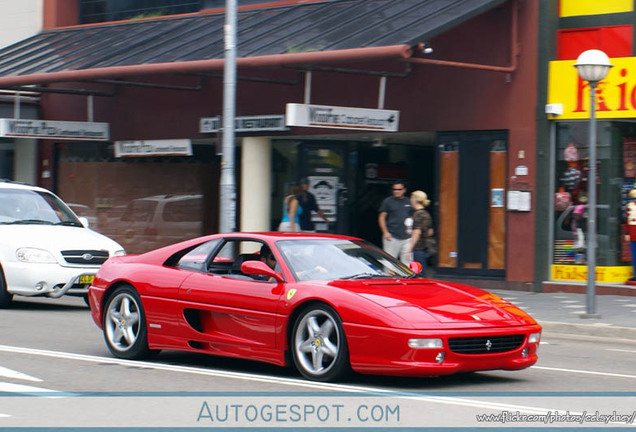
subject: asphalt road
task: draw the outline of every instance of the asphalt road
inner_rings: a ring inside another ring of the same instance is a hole
[[[13,430],[17,427],[63,428],[71,427],[148,428],[171,430],[210,427],[382,427],[386,428],[447,426],[464,427],[618,426],[632,421],[636,407],[636,345],[623,340],[597,339],[544,335],[538,364],[521,372],[495,371],[434,378],[403,378],[356,375],[346,382],[335,384],[314,383],[301,379],[293,370],[247,361],[165,351],[149,362],[121,361],[111,356],[82,299],[66,298],[57,300],[39,299],[18,300],[12,309],[0,311],[0,430]]]

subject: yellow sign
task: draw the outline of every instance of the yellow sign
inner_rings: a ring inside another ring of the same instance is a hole
[[[599,82],[596,91],[596,117],[601,119],[606,118],[636,118],[636,57],[611,58],[610,60],[613,65],[606,79]],[[550,115],[550,119],[588,119],[590,115],[590,88],[587,82],[580,79],[574,66],[575,60],[551,61],[549,67],[548,104],[563,104],[563,115]]]
[[[603,283],[623,283],[632,277],[632,268],[629,266],[608,266],[604,267],[596,267],[596,282]],[[562,281],[587,282],[587,266],[581,265],[552,265],[552,280],[557,281]]]
[[[594,15],[616,13],[629,12],[633,11],[633,0],[560,0],[559,16],[562,17],[588,15]]]

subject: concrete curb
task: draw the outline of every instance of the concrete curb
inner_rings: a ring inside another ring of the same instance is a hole
[[[551,336],[555,337],[559,335],[591,337],[616,340],[621,339],[636,342],[636,328],[615,326],[606,324],[579,324],[559,322],[543,321],[537,320],[542,327],[544,336]]]

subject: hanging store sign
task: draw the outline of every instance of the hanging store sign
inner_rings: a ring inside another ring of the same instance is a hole
[[[400,111],[331,106],[300,104],[291,103],[286,105],[286,110],[287,126],[293,126],[342,129],[365,130],[388,132],[398,132],[399,112]]]
[[[288,130],[285,124],[285,115],[261,115],[259,116],[240,116],[235,118],[235,132],[250,132],[273,131],[284,131]],[[220,116],[209,118],[201,118],[199,132],[202,133],[214,133],[220,131],[222,128],[222,120]]]
[[[173,140],[161,140],[127,141],[115,141],[115,157],[141,157],[164,156],[192,156],[192,147],[191,140],[187,139],[175,139]]]
[[[103,141],[109,140],[109,123],[53,121],[46,120],[12,119],[8,119],[4,118],[0,120],[0,137],[27,138],[66,140],[80,140]]]
[[[596,91],[596,117],[601,119],[612,118],[636,118],[636,57],[626,57],[622,58],[611,58],[610,61],[613,65],[605,79],[599,82]],[[548,106],[562,104],[562,112],[548,112],[548,119],[590,119],[590,88],[587,82],[579,78],[577,71],[574,66],[575,60],[550,61],[549,70],[548,97]]]

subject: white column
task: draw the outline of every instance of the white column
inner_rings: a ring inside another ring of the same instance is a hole
[[[258,137],[244,137],[242,141],[242,150],[240,192],[240,231],[247,232],[269,231],[271,215],[271,191],[272,175],[271,158],[272,150],[271,139]]]
[[[14,140],[14,180],[25,183],[35,185],[39,184],[39,180],[37,177],[37,166],[38,162],[37,155],[37,139],[28,139],[20,138]],[[48,167],[49,172],[52,167]]]

